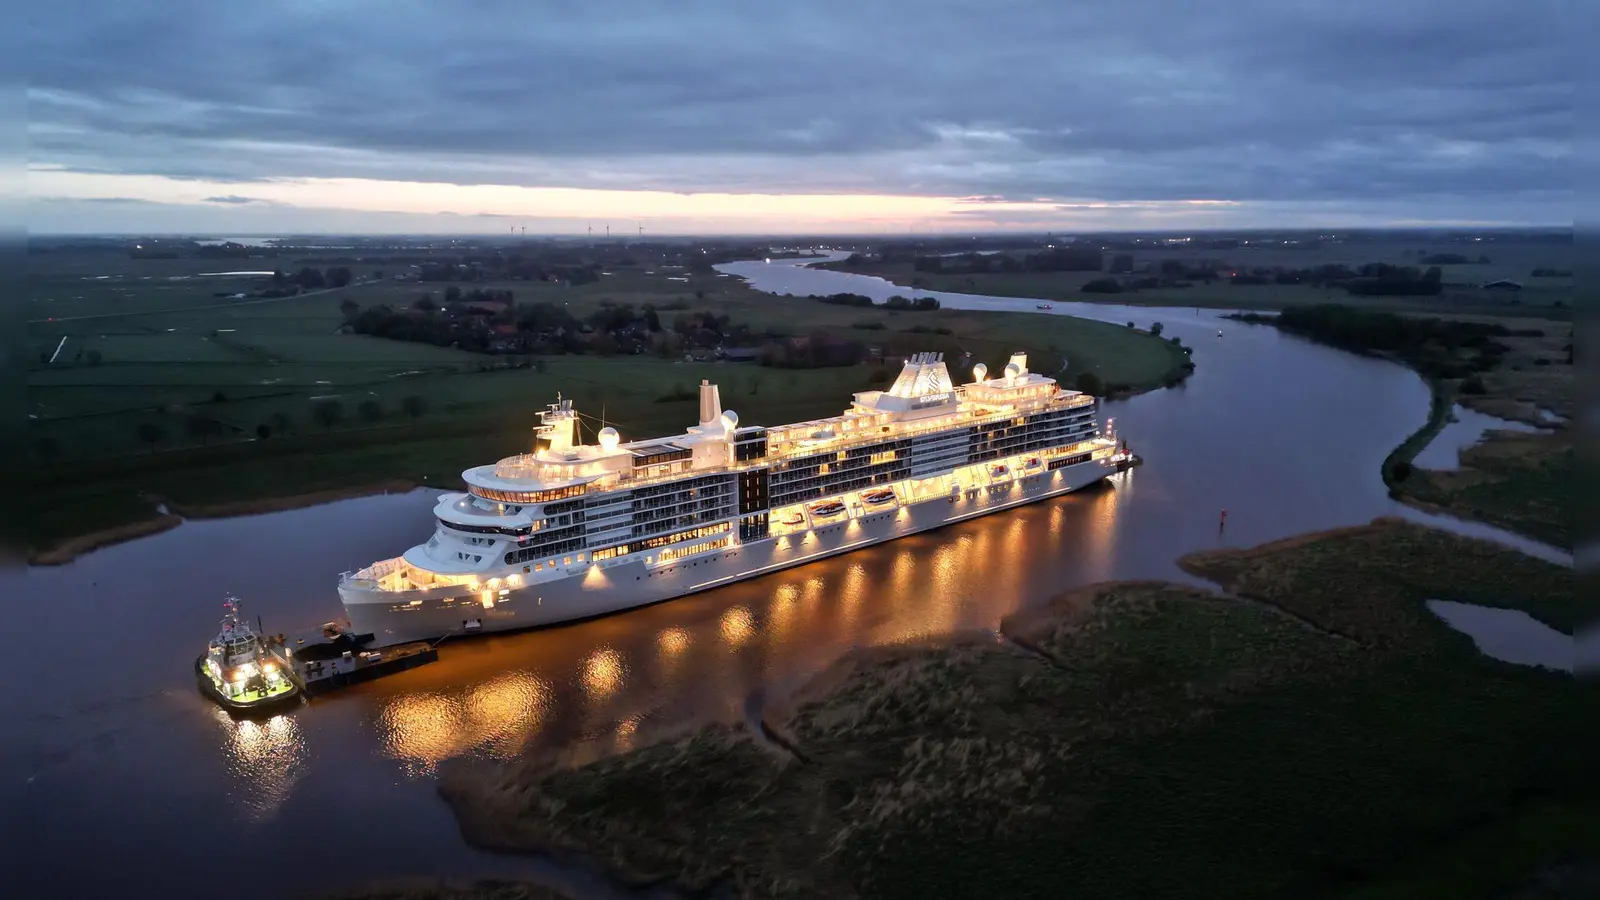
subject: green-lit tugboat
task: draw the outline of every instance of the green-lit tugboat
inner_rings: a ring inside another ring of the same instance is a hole
[[[225,613],[220,631],[210,644],[206,653],[199,656],[195,664],[197,680],[201,691],[231,713],[239,715],[269,714],[297,705],[301,699],[301,691],[292,676],[288,661],[277,647],[256,634],[239,616],[239,600],[230,596],[224,602]]]

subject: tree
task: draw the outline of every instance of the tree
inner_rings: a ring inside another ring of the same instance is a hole
[[[292,430],[292,422],[286,414],[280,411],[272,413],[267,419],[267,423],[273,432],[280,434],[286,433]]]
[[[271,436],[272,430],[269,425],[263,423],[256,426],[255,433],[259,440],[266,440]]]
[[[655,308],[652,306],[647,305],[644,310],[644,318],[647,328],[653,333],[661,332],[661,324],[659,316]]]
[[[414,395],[410,395],[403,398],[401,402],[401,408],[405,414],[413,418],[421,417],[426,408],[425,401],[420,396]]]
[[[165,441],[167,436],[164,427],[154,422],[141,422],[136,427],[136,434],[141,441],[149,445],[152,452],[157,444]]]
[[[1159,337],[1163,331],[1163,325],[1159,322],[1153,322],[1150,328],[1150,333],[1152,336]]]
[[[90,366],[99,366],[102,362],[103,358],[101,352],[95,349],[92,349],[87,352],[86,357],[87,361]]]
[[[218,390],[213,393],[212,400],[213,403],[225,403],[228,399],[225,393],[220,390]]]
[[[412,308],[424,312],[431,312],[437,308],[430,294],[425,294],[420,297],[412,304]]]
[[[447,306],[461,301],[462,293],[460,287],[451,285],[446,288],[444,295],[444,302]]]
[[[347,320],[354,318],[360,310],[359,304],[348,298],[341,301],[339,308],[343,317]]]
[[[1084,371],[1076,376],[1075,386],[1078,391],[1094,396],[1100,396],[1103,392],[1104,386],[1100,378],[1094,373],[1090,371]]]
[[[332,427],[343,419],[345,410],[343,406],[339,401],[330,399],[316,402],[313,407],[313,417],[330,432]]]
[[[384,413],[382,407],[376,400],[369,399],[361,402],[358,406],[358,411],[362,418],[369,422],[376,422],[382,420]]]
[[[353,276],[351,270],[347,267],[335,267],[327,270],[325,274],[325,279],[329,286],[339,288],[347,286],[351,281]]]

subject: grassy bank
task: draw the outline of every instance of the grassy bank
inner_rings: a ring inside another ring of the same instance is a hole
[[[1497,547],[1392,521],[1244,551],[1187,558],[1184,567],[1220,581],[1245,600],[1155,582],[1111,583],[1076,591],[1003,624],[1004,639],[978,634],[943,646],[908,646],[857,652],[824,672],[767,724],[795,753],[742,729],[719,727],[572,770],[538,759],[447,769],[440,786],[474,844],[500,849],[582,853],[635,882],[665,880],[694,891],[729,882],[741,896],[1186,896],[1259,897],[1328,895],[1463,861],[1451,847],[1475,848],[1473,893],[1485,897],[1552,860],[1560,841],[1484,851],[1468,839],[1477,829],[1520,815],[1534,803],[1593,803],[1594,786],[1574,732],[1595,729],[1567,716],[1581,688],[1572,678],[1488,661],[1422,606],[1431,597],[1516,607],[1565,629],[1596,611],[1574,596],[1571,572]]]

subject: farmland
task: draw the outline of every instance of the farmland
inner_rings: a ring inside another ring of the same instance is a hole
[[[882,257],[828,264],[824,267],[877,276],[908,287],[982,294],[1118,304],[1233,309],[1272,309],[1324,303],[1346,303],[1401,312],[1570,318],[1577,291],[1571,272],[1572,246],[1568,244],[1513,240],[1464,245],[1422,238],[1332,243],[1312,247],[1276,246],[1266,242],[1222,249],[1192,249],[1182,246],[1115,248],[1104,251],[1107,262],[1125,250],[1135,270],[1130,279],[1169,260],[1216,262],[1223,277],[1211,282],[1190,281],[1183,287],[1174,283],[1111,294],[1082,291],[1089,282],[1107,277],[1104,271],[1038,271],[959,273],[919,271],[903,250],[887,247]],[[1309,284],[1233,284],[1226,276],[1229,272],[1339,265],[1355,268],[1373,263],[1401,266],[1425,266],[1424,259],[1465,257],[1487,260],[1440,264],[1443,292],[1434,297],[1354,296],[1337,287]],[[1517,281],[1523,290],[1511,292],[1483,289],[1484,284],[1501,279]]]
[[[29,281],[29,448],[40,470],[28,516],[34,546],[150,517],[157,498],[190,508],[357,486],[391,478],[453,485],[461,468],[526,448],[538,411],[560,392],[583,412],[632,438],[679,430],[693,421],[692,387],[704,378],[720,383],[725,404],[754,424],[836,415],[854,391],[885,384],[893,368],[883,362],[841,367],[789,369],[645,355],[488,355],[450,347],[346,333],[347,306],[407,308],[423,294],[439,295],[445,285],[395,281],[361,270],[349,286],[282,298],[260,297],[272,279],[259,275],[199,277],[203,272],[294,269],[297,260],[138,259],[109,253],[39,254]],[[516,304],[554,304],[581,320],[611,305],[703,310],[769,335],[828,334],[873,345],[884,355],[934,348],[995,367],[1017,348],[1035,353],[1035,368],[1054,371],[1071,358],[1065,379],[1090,370],[1104,383],[1139,391],[1179,377],[1184,356],[1168,342],[1128,329],[1075,319],[954,311],[904,313],[774,298],[721,275],[653,267],[647,264],[609,265],[599,281],[581,285],[520,281],[483,283],[479,287],[513,292]]]

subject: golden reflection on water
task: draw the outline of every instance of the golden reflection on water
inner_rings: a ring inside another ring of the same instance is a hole
[[[1088,507],[1080,519],[1085,522],[1086,532],[1082,537],[1080,557],[1083,561],[1085,569],[1085,583],[1109,579],[1111,562],[1115,551],[1117,532],[1116,516],[1119,499],[1119,491],[1103,490],[1078,498]],[[1130,475],[1133,470],[1129,469],[1119,475]]]
[[[664,630],[659,634],[658,641],[664,660],[675,660],[681,657],[684,650],[688,647],[690,640],[688,632],[682,628],[672,627]]]
[[[720,618],[720,632],[724,642],[731,648],[737,648],[746,642],[755,632],[754,618],[749,610],[742,605],[730,608]]]
[[[254,823],[270,819],[288,797],[294,784],[304,769],[306,754],[304,736],[292,717],[285,715],[274,716],[264,721],[236,721],[218,708],[214,717],[225,731],[229,774],[236,783],[246,818]]]
[[[553,703],[551,693],[544,681],[524,671],[509,671],[457,691],[408,693],[388,699],[379,717],[388,755],[406,762],[408,774],[428,775],[438,763],[477,749],[497,758],[511,758],[522,751]]]
[[[588,699],[592,702],[600,701],[617,692],[623,686],[625,674],[623,663],[617,652],[607,647],[599,650],[589,656],[584,666],[582,677],[583,689]]]

